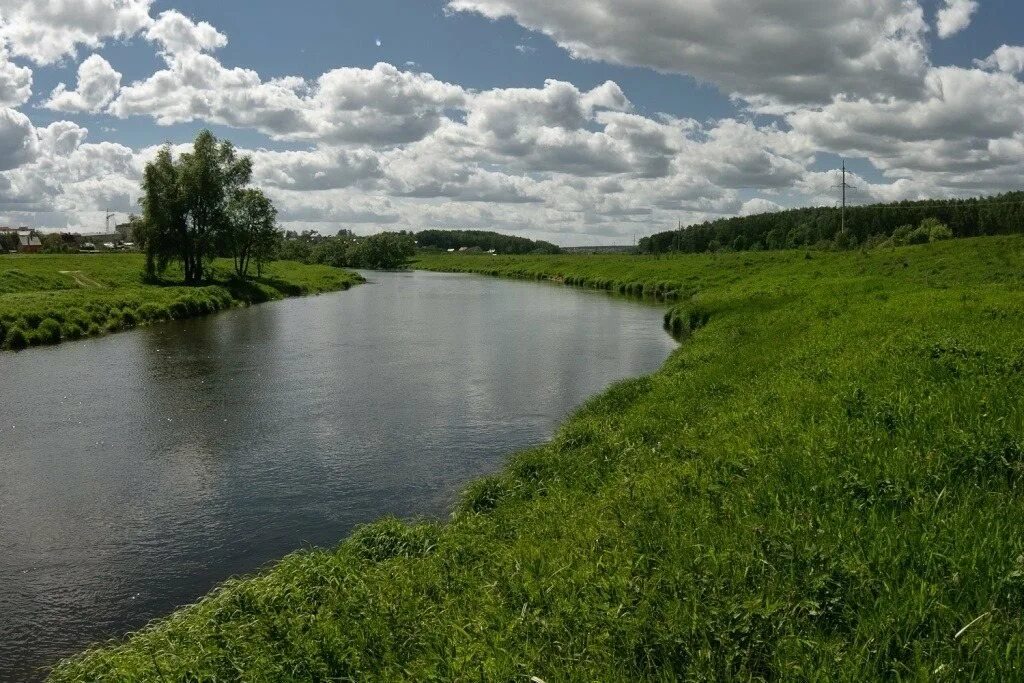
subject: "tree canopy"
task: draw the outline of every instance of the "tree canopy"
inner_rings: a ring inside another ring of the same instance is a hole
[[[182,154],[176,159],[170,146],[165,146],[145,168],[143,186],[144,221],[139,237],[146,254],[146,271],[151,276],[159,275],[172,261],[182,263],[185,284],[197,284],[203,280],[208,264],[220,248],[228,248],[235,257],[239,276],[244,277],[253,252],[265,243],[254,235],[264,233],[277,214],[259,190],[246,189],[252,174],[252,160],[246,156],[239,156],[230,141],[219,140],[207,129],[197,135],[191,152]],[[254,211],[252,216],[242,214]]]
[[[1014,192],[985,198],[933,200],[872,205],[846,208],[844,233],[841,209],[834,207],[803,208],[748,216],[721,219],[653,235],[640,240],[641,251],[650,253],[715,251],[719,249],[745,250],[752,249],[779,249],[824,246],[847,248],[879,243],[894,237],[899,229],[918,226],[930,219],[947,226],[952,237],[964,237],[1014,233],[1024,231],[1024,192]]]
[[[415,253],[415,241],[411,232],[385,232],[366,237],[359,237],[347,230],[342,230],[335,236],[325,236],[314,231],[286,232],[278,252],[284,258],[339,267],[378,269],[396,269],[405,267]]]
[[[560,248],[556,245],[548,242],[540,241],[488,231],[470,230],[424,230],[415,234],[419,248],[434,248],[442,250],[477,247],[485,251],[493,249],[502,254],[527,254],[536,253],[555,254],[560,252]]]

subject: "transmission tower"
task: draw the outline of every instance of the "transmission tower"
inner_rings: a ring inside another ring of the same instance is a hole
[[[832,187],[835,189],[841,189],[842,198],[841,207],[841,232],[846,233],[845,220],[845,215],[847,204],[847,194],[848,190],[856,191],[856,190],[860,189],[847,183],[847,172],[845,158],[842,164],[841,172],[842,176],[841,184]]]

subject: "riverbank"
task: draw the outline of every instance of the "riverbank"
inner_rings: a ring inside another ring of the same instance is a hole
[[[363,280],[358,274],[325,266],[313,266],[283,261],[268,264],[262,277],[243,282],[233,279],[228,262],[216,263],[210,285],[199,287],[181,286],[180,273],[170,270],[165,279],[157,283],[142,282],[143,256],[133,254],[49,255],[0,256],[0,350],[17,350],[31,346],[97,336],[155,322],[194,317],[237,306],[302,295],[346,289]]]
[[[975,239],[864,253],[781,252],[648,258],[621,256],[514,257],[437,256],[419,260],[419,267],[549,279],[619,290],[624,283],[676,293],[675,316],[688,339],[657,374],[615,386],[569,419],[550,444],[513,456],[505,472],[470,486],[450,523],[410,525],[390,520],[367,526],[336,548],[295,553],[258,576],[228,582],[210,596],[124,641],[62,663],[53,680],[302,679],[410,680],[475,678],[492,680],[783,679],[1008,679],[1024,664],[1024,537],[1015,521],[1024,510],[1019,490],[1024,469],[1024,238]]]

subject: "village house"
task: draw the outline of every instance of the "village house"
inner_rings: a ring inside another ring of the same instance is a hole
[[[18,253],[38,253],[42,251],[42,244],[37,234],[30,230],[18,230]]]

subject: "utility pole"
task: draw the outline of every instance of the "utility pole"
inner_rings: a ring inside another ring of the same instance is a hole
[[[845,220],[846,198],[846,191],[847,187],[846,178],[846,169],[845,158],[842,165],[842,201],[841,224],[841,232],[845,233]]]
[[[858,189],[848,183],[847,182],[847,172],[845,158],[842,164],[841,174],[842,172],[842,182],[837,186],[833,186],[840,188],[842,193],[841,214],[841,234],[846,232],[845,219],[845,215],[847,204],[847,189],[853,190]]]

